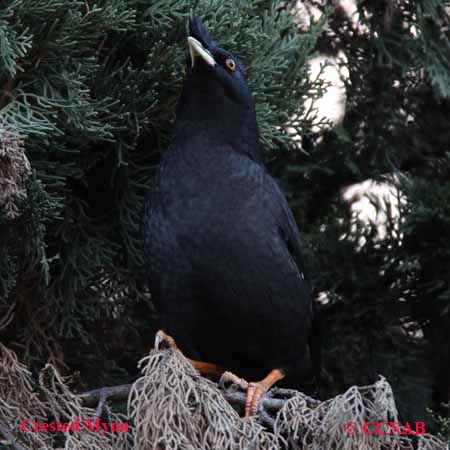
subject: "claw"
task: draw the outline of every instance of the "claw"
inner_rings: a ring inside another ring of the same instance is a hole
[[[227,371],[224,371],[220,379],[220,384],[223,385],[228,382],[238,386],[242,389],[246,390],[248,386],[248,382],[244,379],[237,376],[231,372]]]
[[[154,348],[157,350],[167,349],[169,348],[178,349],[174,339],[163,331],[159,330],[155,335],[154,344]]]
[[[159,333],[161,332],[159,331],[155,334],[154,343],[154,347],[156,350],[160,350],[160,345],[163,339],[162,338]]]
[[[257,412],[260,400],[262,396],[268,389],[260,382],[251,382],[248,384],[247,393],[245,407],[245,416],[247,417],[255,415]]]
[[[223,385],[226,383],[231,383],[236,386],[242,389],[247,391],[246,397],[245,410],[245,416],[247,417],[256,414],[258,408],[259,402],[262,396],[268,389],[262,382],[248,382],[244,379],[237,376],[233,373],[228,371],[223,373],[220,379],[220,384]]]
[[[258,382],[252,382],[248,384],[246,399],[245,410],[245,416],[247,417],[256,414],[262,395],[266,392],[278,381],[284,378],[285,376],[284,370],[280,369],[273,369],[264,379]]]

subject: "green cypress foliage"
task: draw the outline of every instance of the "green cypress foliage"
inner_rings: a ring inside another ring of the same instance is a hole
[[[450,47],[448,2],[437,0],[422,0],[414,2],[380,2],[356,1],[359,18],[346,16],[339,7],[333,11],[320,44],[321,51],[333,55],[342,50],[348,59],[347,106],[343,123],[311,147],[310,155],[301,155],[279,170],[298,208],[297,219],[308,234],[305,239],[311,246],[311,260],[316,289],[328,302],[323,307],[327,370],[333,379],[331,390],[335,393],[354,383],[364,383],[381,373],[392,383],[398,406],[404,417],[417,420],[426,416],[426,405],[436,407],[449,400],[450,390],[450,238],[449,233],[450,205],[450,137],[448,121],[450,109]],[[348,203],[343,201],[342,188],[370,179],[382,182],[386,174],[397,180],[401,194],[399,205],[383,206],[380,198],[371,200],[378,212],[387,214],[386,237],[380,241],[376,225],[364,222],[355,225]]]
[[[29,162],[31,169],[25,180],[25,192],[16,202],[21,211],[13,220],[4,207],[0,213],[0,311],[13,319],[2,332],[5,340],[18,345],[27,361],[41,364],[49,355],[81,371],[84,379],[127,378],[122,369],[135,366],[137,360],[151,345],[153,337],[151,300],[145,290],[145,276],[141,250],[140,221],[144,197],[151,184],[152,175],[160,153],[167,146],[186,61],[186,26],[189,15],[195,13],[202,17],[215,38],[244,61],[256,102],[263,140],[268,152],[289,150],[290,142],[283,126],[293,112],[301,110],[302,97],[315,93],[306,76],[305,58],[312,51],[320,28],[299,35],[289,14],[276,1],[161,1],[121,0],[105,1],[41,0],[7,0],[0,11],[0,120],[2,145],[9,146],[7,137],[12,133],[23,141],[15,151]],[[308,131],[308,120],[300,125]]]

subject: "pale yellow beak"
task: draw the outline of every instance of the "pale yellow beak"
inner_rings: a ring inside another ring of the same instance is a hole
[[[188,39],[188,44],[191,60],[191,67],[194,67],[196,59],[201,58],[208,66],[215,67],[216,63],[213,57],[209,51],[203,47],[203,46],[198,40],[193,37],[189,36]]]

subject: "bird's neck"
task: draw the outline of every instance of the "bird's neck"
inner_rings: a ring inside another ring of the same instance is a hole
[[[195,151],[194,147],[198,147],[201,152],[201,142],[214,147],[209,151],[230,151],[230,148],[239,153],[247,155],[251,159],[259,163],[263,161],[257,121],[253,105],[244,109],[241,105],[223,104],[218,101],[192,101],[184,101],[177,111],[177,118],[175,128],[174,140],[186,144],[192,143],[193,145],[181,146],[188,148],[190,152]],[[199,102],[203,107],[198,108]]]
[[[220,95],[215,87],[194,85],[184,86],[177,107],[177,118],[175,126],[175,140],[182,144],[181,147],[191,147],[190,152],[195,151],[189,143],[201,144],[201,142],[207,142],[214,147],[210,151],[230,151],[230,147],[237,152],[246,155],[253,160],[259,163],[263,161],[259,136],[259,132],[254,105],[252,100],[241,103],[231,100],[224,95]],[[199,151],[205,151],[200,144]]]

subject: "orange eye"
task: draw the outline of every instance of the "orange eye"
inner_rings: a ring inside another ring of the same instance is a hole
[[[231,71],[235,71],[236,67],[236,64],[234,60],[230,58],[229,57],[226,61],[226,65]]]

